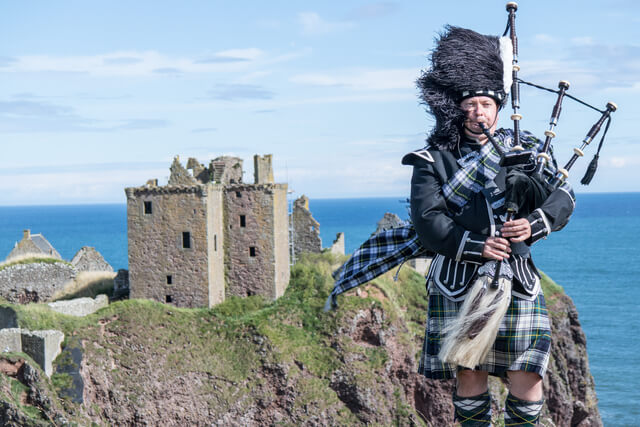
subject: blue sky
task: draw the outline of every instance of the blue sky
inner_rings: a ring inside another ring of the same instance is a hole
[[[99,203],[125,203],[124,187],[141,185],[153,177],[166,182],[173,156],[198,158],[203,164],[224,153],[245,159],[245,181],[252,182],[252,155],[273,153],[276,182],[287,182],[294,192],[314,198],[408,196],[411,169],[400,164],[402,154],[422,146],[432,122],[418,101],[414,81],[425,66],[435,35],[447,24],[462,26],[487,34],[501,34],[506,23],[505,1],[476,2],[260,1],[44,1],[13,1],[0,2],[0,132],[4,154],[0,159],[0,205]],[[560,79],[571,81],[570,93],[603,108],[608,100],[619,104],[602,153],[599,170],[590,188],[577,184],[588,162],[577,163],[571,179],[578,191],[640,191],[640,146],[635,137],[640,116],[640,6],[634,1],[585,2],[581,1],[546,2],[519,1],[517,25],[523,79],[555,88]],[[557,130],[555,152],[563,164],[599,114],[567,100]],[[545,130],[555,95],[523,87],[521,96],[523,127],[541,136]],[[503,113],[503,126],[509,126],[510,108]],[[596,150],[593,143],[586,154],[590,158]]]

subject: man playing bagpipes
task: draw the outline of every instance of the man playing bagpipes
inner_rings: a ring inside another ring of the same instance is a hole
[[[499,109],[505,104],[510,87],[512,47],[508,39],[482,35],[462,28],[448,27],[431,56],[432,66],[418,80],[423,99],[436,119],[436,125],[428,140],[427,148],[405,156],[403,163],[414,167],[411,189],[411,217],[422,246],[435,253],[428,275],[429,308],[425,340],[418,371],[429,378],[442,379],[457,377],[457,390],[453,397],[456,417],[464,425],[489,425],[491,416],[490,397],[487,390],[488,374],[509,377],[510,387],[505,410],[505,423],[511,425],[531,425],[537,421],[542,405],[542,379],[547,367],[550,349],[550,325],[537,271],[531,258],[529,246],[567,223],[574,206],[573,194],[568,186],[560,187],[554,197],[549,197],[536,209],[506,223],[505,191],[508,168],[500,165],[501,158],[483,131],[483,126],[506,153],[513,148],[516,133],[509,129],[496,129]],[[526,149],[539,150],[543,143],[528,132],[518,133],[519,144]],[[505,276],[493,292],[489,292],[498,264],[489,260],[509,260],[500,272]]]
[[[518,139],[512,130],[496,128],[499,111],[505,103],[510,84],[511,46],[508,39],[482,35],[462,28],[447,27],[431,56],[432,66],[417,80],[423,99],[437,122],[424,148],[406,155],[402,164],[414,166],[411,187],[411,210],[412,224],[375,235],[359,248],[341,270],[326,308],[334,305],[338,294],[378,276],[404,260],[429,253],[434,255],[427,277],[429,304],[425,339],[418,372],[429,378],[442,379],[457,378],[457,388],[453,398],[456,417],[463,426],[490,425],[491,403],[487,383],[489,374],[509,377],[510,386],[505,412],[506,425],[532,425],[537,422],[542,405],[542,378],[547,368],[550,349],[550,325],[537,271],[531,259],[529,246],[565,225],[574,208],[574,196],[567,183],[544,195],[544,200],[535,201],[536,210],[520,213],[520,217],[506,221],[505,194],[508,168],[501,165],[501,157],[483,131],[483,127],[505,153],[513,148],[515,139],[525,149],[539,151],[544,144],[528,132],[518,132]],[[495,267],[504,260],[506,265],[498,274]],[[556,163],[552,158],[546,167],[553,169]]]
[[[531,257],[530,246],[566,225],[575,207],[575,197],[566,179],[569,170],[606,121],[617,107],[609,102],[605,111],[568,96],[602,114],[564,168],[558,169],[550,145],[568,83],[560,82],[558,92],[518,80],[515,14],[517,3],[508,3],[510,38],[481,35],[471,30],[447,26],[431,55],[431,67],[422,73],[417,82],[422,99],[436,122],[425,147],[404,156],[401,163],[414,166],[411,187],[411,224],[377,233],[366,241],[334,275],[337,281],[324,309],[335,307],[337,295],[369,281],[409,259],[424,256],[433,256],[427,276],[428,310],[426,332],[418,371],[429,379],[458,379],[453,399],[456,419],[464,426],[489,426],[491,418],[491,400],[488,390],[488,375],[508,376],[510,388],[505,405],[505,426],[536,425],[543,405],[542,382],[549,360],[551,337],[550,324],[538,273]],[[558,93],[544,143],[519,127],[519,82]],[[498,113],[505,103],[511,90],[513,129],[497,129]],[[587,185],[594,174],[604,135],[582,183]]]

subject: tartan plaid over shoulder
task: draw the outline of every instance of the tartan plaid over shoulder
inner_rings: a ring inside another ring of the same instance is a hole
[[[372,280],[388,271],[394,267],[410,259],[430,255],[429,251],[423,247],[419,240],[413,224],[408,224],[403,226],[390,229],[374,234],[358,248],[344,265],[334,273],[335,282],[334,287],[325,304],[324,310],[327,311],[337,306],[336,298],[339,294]]]

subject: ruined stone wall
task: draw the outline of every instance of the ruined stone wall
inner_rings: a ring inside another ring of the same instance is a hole
[[[213,184],[207,185],[207,208],[208,264],[209,296],[209,308],[224,301],[225,297],[225,274],[224,257],[225,253],[224,248],[224,211],[222,206],[223,200],[223,189],[221,185]]]
[[[204,167],[196,158],[190,157],[187,162],[186,168],[191,170],[192,176],[202,183],[207,183],[211,181],[211,178],[209,169]]]
[[[114,298],[128,297],[130,289],[129,282],[129,271],[126,269],[119,269],[114,280]]]
[[[275,298],[275,268],[276,262],[274,248],[274,185],[230,185],[225,187],[224,196],[225,263],[227,274],[227,295],[245,296],[257,294],[270,298]]]
[[[343,232],[340,232],[336,234],[336,238],[329,249],[331,253],[342,255],[345,255],[345,236]]]
[[[397,215],[392,213],[387,212],[383,216],[378,222],[376,231],[372,234],[377,234],[377,233],[399,227],[405,225],[405,221],[404,221]]]
[[[113,272],[112,266],[103,258],[101,254],[92,247],[84,246],[77,252],[71,261],[71,264],[75,267],[78,272],[83,271],[100,271]]]
[[[207,307],[209,303],[208,290],[207,221],[206,191],[204,186],[175,186],[127,188],[127,207],[130,298],[148,298],[182,307]],[[183,232],[189,232],[188,243],[190,247],[184,249]],[[151,213],[145,213],[145,202],[151,202]]]
[[[46,263],[38,262],[39,263],[19,264],[11,265],[0,270],[0,296],[12,303],[48,302],[56,292],[63,289],[65,284],[75,279],[76,275],[76,268],[65,262]]]
[[[190,186],[194,185],[198,183],[197,181],[185,167],[180,163],[179,156],[175,156],[172,164],[170,167],[170,176],[168,182],[168,186],[179,185],[183,185]]]
[[[47,304],[50,309],[56,312],[72,316],[81,317],[91,314],[109,305],[109,299],[106,294],[101,294],[93,298],[86,297],[76,298],[69,300],[65,300],[53,302]]]
[[[275,271],[275,292],[274,299],[283,295],[289,282],[290,274],[290,260],[289,237],[288,205],[287,198],[287,184],[275,184],[273,189],[274,193],[274,228],[275,226],[274,241]]]
[[[294,234],[294,252],[297,258],[301,253],[305,252],[320,253],[322,250],[322,243],[319,232],[320,225],[313,217],[308,206],[308,198],[303,195],[294,202],[292,213],[292,219]]]
[[[243,161],[241,158],[229,156],[221,156],[211,160],[209,169],[213,177],[213,182],[221,184],[239,184],[243,182]]]
[[[262,156],[254,155],[254,184],[261,184],[274,183],[274,178],[272,164],[272,154]]]

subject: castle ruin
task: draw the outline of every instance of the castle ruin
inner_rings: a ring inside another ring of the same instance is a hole
[[[255,155],[254,160],[255,179],[253,184],[243,183],[242,158],[224,156],[213,159],[207,167],[191,157],[184,168],[177,155],[170,168],[171,174],[167,185],[158,187],[157,180],[150,180],[143,186],[125,189],[127,201],[128,243],[130,298],[147,298],[181,307],[210,307],[223,301],[229,295],[243,296],[260,295],[273,300],[282,295],[289,281],[290,265],[287,196],[287,184],[274,183],[270,155],[262,156]]]
[[[292,217],[291,219],[294,237],[294,253],[296,258],[303,252],[320,253],[322,250],[322,244],[319,232],[319,228],[320,224],[314,219],[309,210],[309,199],[303,195],[293,203]]]

